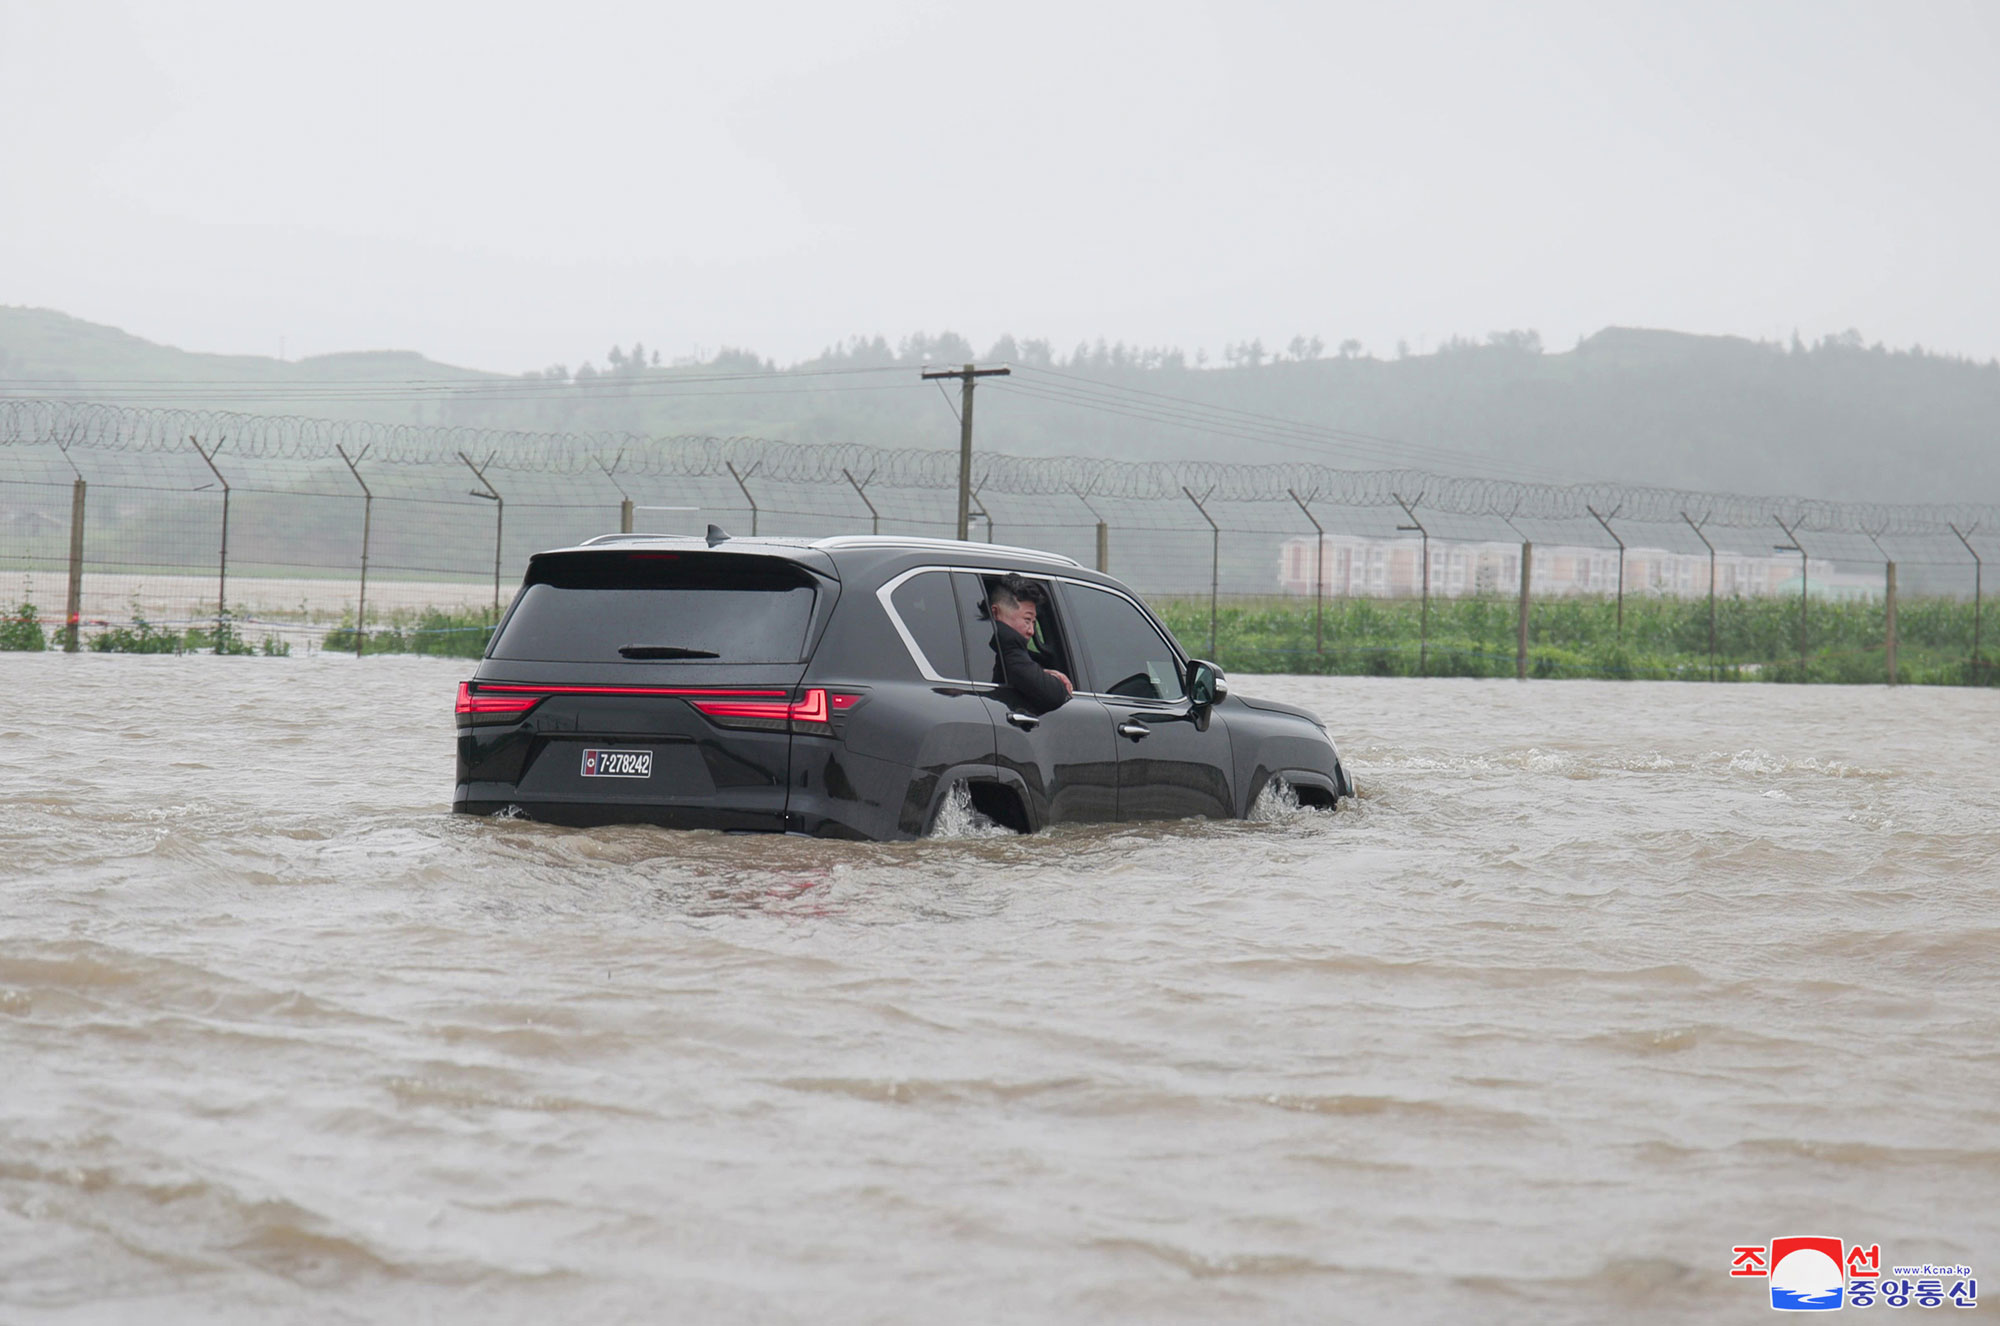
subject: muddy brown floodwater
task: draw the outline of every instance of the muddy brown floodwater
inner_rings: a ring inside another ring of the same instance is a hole
[[[588,831],[449,816],[456,661],[8,656],[0,669],[0,1321],[435,1321],[1024,1322],[1769,1320],[1765,1281],[1730,1278],[1733,1247],[1801,1233],[1879,1244],[1887,1263],[1959,1261],[2000,1294],[2000,924],[2000,694],[1927,689],[1237,678],[1238,689],[1308,705],[1327,718],[1364,787],[1358,806],[1255,823],[1179,823],[879,846],[619,828]]]

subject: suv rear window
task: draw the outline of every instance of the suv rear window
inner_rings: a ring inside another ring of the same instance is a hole
[[[539,561],[488,657],[518,661],[779,663],[803,661],[817,591],[811,574],[782,559],[725,554],[620,552],[553,557]]]

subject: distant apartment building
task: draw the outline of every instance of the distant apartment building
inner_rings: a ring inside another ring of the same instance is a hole
[[[1324,539],[1324,576],[1327,595],[1390,598],[1419,595],[1422,588],[1422,541],[1328,534]],[[1520,581],[1521,545],[1502,542],[1463,543],[1434,540],[1430,548],[1430,592],[1438,598],[1517,593]],[[1579,594],[1614,594],[1618,591],[1619,557],[1616,549],[1561,545],[1536,545],[1532,559],[1530,592],[1539,597]],[[1709,592],[1710,556],[1631,546],[1624,555],[1625,593],[1673,597],[1703,597]],[[1715,589],[1721,596],[1759,597],[1798,592],[1800,565],[1796,556],[1720,553],[1714,558]],[[1283,593],[1311,595],[1314,591],[1316,538],[1303,535],[1286,540],[1280,548],[1278,581]],[[1840,573],[1829,559],[1810,559],[1807,569],[1814,596],[1859,597],[1881,593],[1879,578]]]

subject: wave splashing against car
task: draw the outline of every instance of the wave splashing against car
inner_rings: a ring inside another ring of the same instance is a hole
[[[959,840],[991,838],[1012,836],[1012,832],[975,808],[968,783],[955,781],[942,800],[928,838],[935,840]]]
[[[1279,777],[1272,777],[1252,804],[1248,819],[1255,822],[1283,823],[1292,821],[1312,812],[1303,807],[1296,791],[1288,781]]]

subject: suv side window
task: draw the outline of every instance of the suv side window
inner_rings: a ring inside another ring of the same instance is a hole
[[[980,575],[968,572],[954,572],[950,575],[955,588],[962,643],[970,680],[977,682],[993,682],[997,658],[993,645],[995,627],[985,611],[985,587]]]
[[[965,639],[969,664],[977,681],[998,680],[993,626],[986,607],[986,599],[1000,576],[969,573],[953,573],[958,586],[965,625]],[[1051,583],[1029,575],[1028,581],[1044,593],[1044,601],[1040,605],[1034,638],[1027,643],[1048,666],[1068,674],[1073,672],[1072,656]]]
[[[1180,665],[1171,646],[1141,609],[1123,596],[1090,586],[1071,583],[1065,587],[1075,618],[1074,626],[1087,651],[1092,667],[1093,689],[1101,693],[1138,699],[1173,701],[1185,698]]]
[[[928,571],[911,577],[896,588],[890,596],[894,611],[907,630],[934,674],[945,679],[966,679],[969,675],[956,604],[948,572]]]

